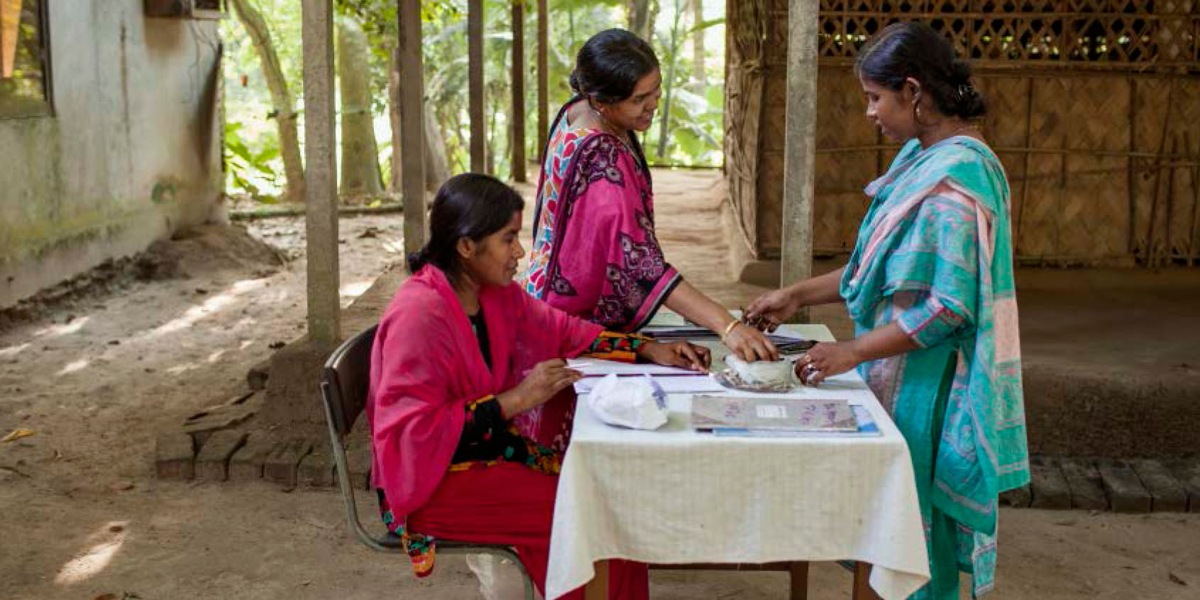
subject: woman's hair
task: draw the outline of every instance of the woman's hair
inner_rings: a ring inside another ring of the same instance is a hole
[[[900,90],[909,76],[921,83],[922,92],[931,96],[938,111],[944,115],[971,119],[986,115],[986,103],[971,83],[972,70],[967,63],[954,57],[953,49],[949,41],[923,22],[903,22],[889,25],[875,36],[859,51],[855,63],[855,73],[865,79],[892,90]]]
[[[430,236],[426,245],[406,258],[409,272],[413,274],[427,264],[431,264],[448,273],[457,273],[461,265],[457,249],[458,241],[463,238],[478,241],[504,228],[516,213],[524,209],[524,201],[516,191],[496,178],[481,174],[467,173],[452,177],[443,184],[437,193],[430,210]]]
[[[659,67],[659,62],[651,46],[645,41],[629,31],[614,28],[595,34],[581,47],[577,55],[575,67],[570,77],[570,86],[576,93],[604,104],[611,104],[625,100],[631,96],[638,81]]]

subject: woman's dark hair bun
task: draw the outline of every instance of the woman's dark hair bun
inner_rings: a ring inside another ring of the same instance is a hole
[[[410,273],[414,273],[420,270],[423,266],[429,262],[429,253],[427,247],[423,247],[414,252],[408,253],[406,257],[406,265]]]
[[[956,58],[949,40],[925,23],[915,21],[895,23],[886,27],[872,38],[857,54],[854,71],[861,77],[892,90],[900,90],[909,77],[921,83],[923,93],[931,97],[938,111],[945,115],[969,119],[979,118],[986,114],[987,106],[982,96],[972,83],[972,69],[966,61]]]
[[[610,104],[622,101],[631,96],[639,80],[659,68],[659,62],[652,48],[648,43],[631,32],[621,29],[610,29],[600,32],[589,38],[577,53],[575,67],[570,77],[570,86],[574,92],[604,104]]]
[[[972,76],[972,70],[970,66],[967,62],[960,59],[954,59],[950,66],[950,82],[957,84],[964,84],[969,83]]]

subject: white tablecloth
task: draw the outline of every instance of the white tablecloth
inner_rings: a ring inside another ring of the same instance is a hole
[[[660,564],[859,560],[876,565],[869,583],[884,599],[905,598],[930,579],[910,456],[902,436],[858,375],[852,372],[829,380],[819,388],[802,389],[798,397],[844,398],[869,409],[884,435],[875,437],[733,438],[695,432],[689,427],[691,394],[669,396],[670,421],[657,431],[638,431],[613,427],[598,420],[582,399],[578,404],[570,447],[564,459],[555,508],[546,591],[550,600],[591,581],[594,561],[617,558]],[[827,327],[803,324],[790,330],[811,339],[833,340]]]

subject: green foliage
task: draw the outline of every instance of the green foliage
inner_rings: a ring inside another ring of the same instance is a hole
[[[685,27],[691,16],[679,14],[688,4],[683,0],[677,0],[665,6],[656,29],[656,51],[662,64],[664,100],[667,94],[672,96],[668,114],[666,102],[661,102],[655,124],[647,134],[644,145],[653,163],[720,167],[723,163],[723,86],[719,85],[723,78],[723,61],[706,60],[706,84],[699,90],[696,82],[690,81],[693,64],[690,45],[691,37],[698,32],[704,32],[724,25],[724,18],[705,19],[697,27]],[[658,150],[662,119],[668,119],[666,151],[659,156]],[[713,63],[721,65],[721,71],[713,74]]]
[[[277,138],[264,140],[258,151],[252,151],[242,135],[243,123],[227,121],[224,130],[224,151],[223,156],[227,178],[226,187],[239,193],[245,193],[256,201],[272,203],[276,200],[271,193],[281,187],[278,179],[280,150]]]
[[[224,51],[222,64],[224,72],[225,136],[226,189],[228,193],[245,194],[261,202],[273,202],[282,191],[285,180],[278,136],[270,94],[251,40],[238,19],[230,17],[221,21],[220,33]],[[289,0],[250,0],[260,11],[269,28],[284,76],[297,106],[302,105],[302,56],[300,3]]]
[[[658,123],[643,140],[654,163],[718,166],[722,164],[723,112],[724,3],[732,0],[705,0],[704,21],[694,28],[691,14],[675,19],[676,1],[664,0],[656,22],[655,48],[662,65],[675,64],[672,92],[672,104],[665,156],[656,157]],[[270,117],[270,99],[251,45],[236,18],[222,22],[225,57],[226,116],[234,131],[226,139],[240,145],[226,149],[230,188],[263,197],[279,193],[283,163],[277,159],[278,137]],[[423,0],[422,6],[425,95],[443,136],[452,173],[464,171],[469,163],[469,134],[466,21],[468,0]],[[568,82],[576,51],[588,37],[606,28],[627,26],[626,0],[550,0],[548,64],[550,118],[572,95]],[[509,176],[511,109],[511,0],[484,0],[486,116],[490,165],[499,177]],[[339,17],[359,19],[372,47],[372,104],[381,156],[392,154],[388,125],[388,76],[398,28],[395,0],[335,0]],[[267,18],[281,63],[297,105],[302,104],[301,3],[294,0],[253,0]],[[526,0],[525,20],[526,110],[526,156],[537,157],[545,140],[537,140],[536,0]],[[706,85],[690,80],[693,73],[691,39],[697,29],[706,32]],[[675,48],[669,44],[673,27],[677,28]],[[383,169],[390,169],[390,161],[383,160]]]

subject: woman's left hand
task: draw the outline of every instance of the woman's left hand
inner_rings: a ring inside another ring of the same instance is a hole
[[[849,371],[862,362],[854,342],[819,343],[798,359],[795,364],[795,371],[802,383],[812,386],[818,385],[828,378]]]
[[[646,341],[641,344],[637,351],[638,356],[647,361],[662,365],[689,369],[702,372],[707,370],[711,362],[711,354],[708,348],[684,341],[668,342],[662,342]]]

